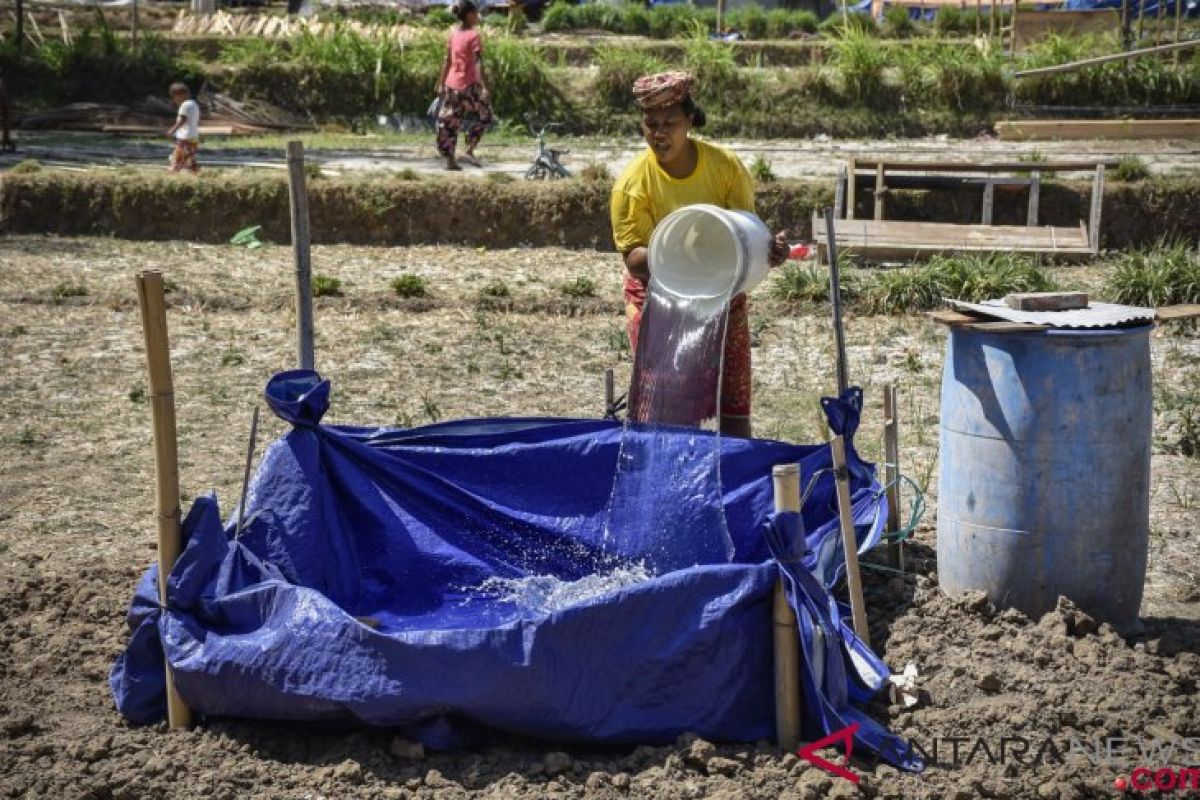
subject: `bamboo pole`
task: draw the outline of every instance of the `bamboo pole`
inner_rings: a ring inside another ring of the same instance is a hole
[[[308,201],[304,165],[304,152],[302,141],[288,141],[287,146],[287,161],[289,176],[289,190],[292,240],[294,255],[297,305],[296,312],[298,360],[300,369],[315,369],[314,336],[311,285],[311,261]]]
[[[900,530],[900,509],[901,497],[899,483],[899,434],[897,391],[895,384],[888,383],[883,386],[884,408],[884,429],[885,481],[889,511],[887,523],[887,529],[891,534]],[[885,560],[888,565],[896,569],[904,570],[904,561],[903,542],[896,542],[887,546]]]
[[[832,209],[826,208],[824,212],[827,237],[827,247],[826,251],[830,269],[830,291],[832,311],[832,324],[834,328],[837,382],[839,395],[847,390],[849,383],[843,324],[843,308],[840,284],[838,257],[835,228]]]
[[[1015,55],[1017,48],[1017,24],[1019,4],[1019,0],[1016,0],[1013,5],[1012,14],[1010,20],[1010,55]]]
[[[793,753],[799,745],[801,733],[800,646],[797,617],[787,600],[782,579],[776,579],[773,595],[772,617],[773,629],[776,732],[778,747]],[[800,472],[798,463],[775,465],[772,472],[774,487],[774,501],[776,513],[801,511]]]
[[[995,39],[997,31],[996,8],[996,0],[989,0],[990,11],[989,12],[989,39]]]
[[[975,11],[976,15],[975,24],[975,35],[977,39],[981,36],[982,28],[982,0],[975,0]]]
[[[857,544],[853,520],[852,503],[846,461],[844,438],[836,435],[831,441],[831,449],[836,480],[839,519],[846,566],[846,577],[854,629],[859,639],[870,647],[869,627],[867,623],[857,549]]]
[[[1163,26],[1164,15],[1163,14],[1163,0],[1158,0],[1156,8],[1155,31],[1154,44],[1159,46],[1162,42]]]
[[[1182,50],[1200,46],[1200,39],[1186,41],[1128,51],[1120,53],[1090,58],[1070,63],[1047,67],[1014,72],[1012,77],[1019,78],[1048,75],[1075,70],[1099,64],[1139,57],[1145,55]]]
[[[1137,31],[1137,42],[1139,45],[1143,42],[1144,32],[1145,0],[1138,0]]]
[[[131,36],[132,42],[136,46],[138,42],[139,26],[139,5],[138,0],[132,0]]]
[[[144,271],[136,279],[145,343],[154,434],[156,477],[156,514],[158,534],[158,580],[159,602],[165,613],[167,606],[167,578],[182,549],[178,462],[174,400],[165,305],[165,295],[162,274],[157,271]],[[191,712],[177,691],[169,663],[165,670],[168,720],[171,729],[191,727]]]

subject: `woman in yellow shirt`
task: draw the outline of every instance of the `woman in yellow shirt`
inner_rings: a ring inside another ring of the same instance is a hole
[[[755,211],[754,184],[743,163],[726,149],[689,137],[690,130],[704,126],[704,114],[691,97],[693,77],[681,71],[641,77],[634,83],[634,95],[643,113],[642,129],[649,148],[635,158],[618,179],[611,195],[611,216],[615,243],[626,267],[624,290],[628,333],[632,348],[636,351],[638,331],[649,278],[648,245],[653,230],[662,219],[680,207],[704,202],[732,210]],[[730,304],[723,364],[720,432],[736,436],[750,437],[751,355],[746,294],[738,294]],[[771,254],[772,267],[783,263],[789,251],[782,232],[776,237]]]

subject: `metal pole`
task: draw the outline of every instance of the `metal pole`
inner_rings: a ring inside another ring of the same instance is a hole
[[[259,415],[259,408],[256,404],[252,416],[242,488],[241,499],[239,506],[235,538],[240,536],[244,527],[246,506],[248,498],[248,485],[256,443]]]
[[[287,145],[287,156],[292,238],[295,264],[298,362],[301,369],[314,370],[314,330],[312,304],[309,214],[304,165],[304,153],[302,141],[289,141]]]
[[[827,207],[824,211],[827,239],[827,253],[830,269],[830,294],[832,306],[832,317],[836,348],[836,361],[838,388],[839,395],[847,389],[849,384],[847,369],[843,326],[842,299],[840,291],[838,256],[835,234],[833,210]]]

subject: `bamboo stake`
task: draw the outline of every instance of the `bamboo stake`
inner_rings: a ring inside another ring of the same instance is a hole
[[[975,26],[975,35],[977,39],[981,36],[982,28],[982,0],[975,0],[975,9],[976,13]]]
[[[827,254],[830,270],[830,289],[832,312],[832,321],[835,339],[836,371],[839,396],[849,387],[848,369],[846,355],[843,324],[843,309],[840,285],[838,255],[834,222],[832,209],[826,208],[824,212],[827,237]]]
[[[989,38],[993,40],[996,36],[997,21],[996,18],[996,0],[990,0],[989,21]]]
[[[1013,5],[1012,14],[1010,20],[1010,55],[1015,55],[1017,48],[1017,23],[1019,4],[1019,0],[1016,0]]]
[[[899,463],[898,410],[896,385],[889,383],[883,386],[884,408],[884,430],[885,480],[889,510],[887,524],[887,530],[892,533],[900,531],[900,510],[901,494],[898,482],[900,472]],[[886,548],[885,563],[898,570],[904,570],[903,542],[895,542]]]
[[[1162,42],[1163,24],[1163,0],[1158,0],[1156,8],[1155,31],[1154,44],[1159,46]]]
[[[773,595],[772,617],[774,652],[775,713],[777,743],[780,748],[793,753],[799,745],[801,733],[800,659],[800,644],[797,617],[787,600],[782,578],[776,580]],[[772,472],[774,485],[774,501],[776,513],[801,511],[800,476],[799,464],[775,465]]]
[[[844,440],[842,436],[834,436],[830,443],[836,480],[839,517],[843,548],[845,552],[846,576],[854,629],[859,639],[866,645],[870,646],[869,630],[866,617],[853,518],[852,503],[846,461]]]
[[[1139,45],[1143,42],[1144,30],[1145,0],[1138,0],[1137,31],[1137,42]]]
[[[292,238],[294,255],[297,305],[296,312],[298,360],[301,369],[311,370],[315,368],[313,317],[312,307],[310,239],[308,201],[304,168],[304,152],[302,141],[289,141],[287,145],[287,162],[289,174],[289,190]]]
[[[166,317],[164,285],[161,271],[144,271],[136,279],[145,343],[154,434],[156,477],[156,511],[158,534],[158,576],[159,602],[165,613],[167,606],[167,578],[182,549],[177,445],[173,388]],[[165,669],[168,719],[170,729],[189,728],[192,723],[191,712],[177,691],[169,663]]]

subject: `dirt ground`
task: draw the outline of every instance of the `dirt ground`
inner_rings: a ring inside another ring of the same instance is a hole
[[[141,269],[163,269],[168,281],[184,504],[213,487],[229,508],[237,497],[251,408],[270,374],[293,365],[290,249],[22,237],[0,239],[0,668],[0,797],[408,798],[516,797],[675,798],[1083,798],[1120,796],[1112,781],[1138,767],[1197,766],[1200,751],[1179,740],[1200,736],[1200,631],[1199,460],[1179,454],[1200,380],[1200,336],[1195,327],[1165,327],[1153,334],[1157,440],[1152,471],[1151,556],[1141,631],[1124,638],[1066,606],[1039,621],[995,610],[977,596],[949,599],[937,590],[932,509],[910,549],[909,575],[867,574],[873,639],[892,668],[918,667],[921,702],[911,711],[878,700],[872,713],[930,753],[934,764],[920,777],[854,759],[858,784],[831,776],[767,743],[710,743],[685,736],[672,747],[624,749],[568,748],[513,738],[475,752],[420,755],[390,731],[215,720],[185,734],[129,726],[115,712],[105,679],[127,636],[123,618],[137,577],[154,556],[152,449],[140,330],[132,276]],[[330,422],[415,425],[435,419],[512,414],[600,416],[604,367],[615,366],[620,385],[630,374],[619,303],[619,270],[611,254],[551,249],[377,248],[315,247],[315,271],[342,279],[342,296],[317,299],[317,367],[334,381]],[[935,500],[939,385],[944,332],[921,317],[850,317],[847,330],[851,377],[866,388],[868,408],[858,442],[868,459],[880,454],[882,382],[900,385],[903,467]],[[816,401],[833,387],[831,330],[825,310],[778,305],[762,286],[753,312],[756,433],[811,443],[822,437]],[[430,298],[400,300],[388,284],[403,272],[429,280]],[[1094,287],[1103,277],[1097,268],[1063,268],[1055,277],[1066,287]],[[561,287],[582,278],[594,283],[594,297],[569,297]],[[260,442],[282,433],[279,421],[265,418]],[[1175,744],[1175,752],[1137,753],[1154,744]],[[502,280],[510,297],[486,299]]]
[[[1008,142],[989,137],[956,140],[944,136],[915,139],[865,140],[818,138],[807,140],[723,140],[719,143],[735,151],[748,165],[761,157],[779,178],[834,178],[845,159],[890,157],[902,160],[952,160],[971,161],[1116,159],[1135,153],[1155,175],[1190,174],[1200,170],[1200,143],[1192,141],[1068,141]],[[330,174],[411,170],[421,173],[445,174],[444,165],[437,156],[431,132],[427,137],[380,134],[358,137],[316,135],[306,147],[306,157]],[[170,148],[161,140],[132,139],[101,134],[17,132],[17,153],[0,154],[0,169],[30,157],[51,165],[71,166],[98,165],[164,165]],[[592,164],[604,164],[615,177],[644,146],[633,131],[630,136],[573,138],[548,135],[547,146],[569,149],[562,162],[575,175]],[[284,168],[283,141],[226,138],[207,141],[200,150],[201,163],[210,167]],[[458,175],[465,180],[497,172],[523,177],[537,149],[534,141],[506,137],[485,137],[479,149],[483,168],[468,168]]]

